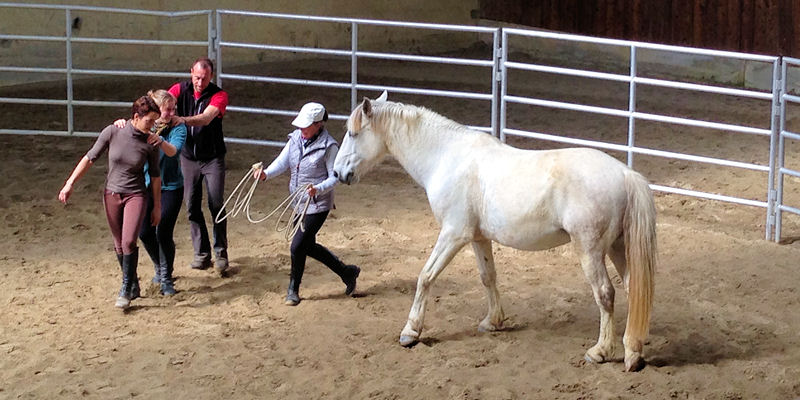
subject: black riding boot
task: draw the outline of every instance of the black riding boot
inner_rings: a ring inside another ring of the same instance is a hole
[[[153,263],[154,267],[154,276],[152,282],[156,284],[160,282],[160,250],[154,232],[153,235],[144,237],[140,236],[140,240],[144,247],[149,257]]]
[[[304,271],[305,263],[298,260],[293,256],[292,259],[292,263],[290,279],[287,291],[287,295],[285,301],[285,305],[295,306],[300,303],[299,288]]]
[[[118,297],[116,301],[115,306],[119,308],[126,309],[130,306],[130,299],[131,295],[129,291],[130,282],[130,278],[128,273],[128,269],[123,263],[123,254],[116,254],[121,268],[122,276],[122,283],[120,291]]]
[[[357,279],[360,273],[360,268],[355,265],[346,265],[347,271],[344,276],[341,276],[342,281],[346,284],[345,294],[348,296],[352,296],[354,292],[356,287]]]
[[[166,261],[159,266],[159,275],[161,287],[160,290],[162,295],[170,296],[176,294],[177,292],[174,287],[172,272],[173,268]]]
[[[138,275],[137,278],[133,284],[132,295],[132,297],[128,300],[133,300],[140,297],[140,288],[138,280]],[[116,254],[118,261],[124,276],[123,257],[125,257],[121,254]],[[137,261],[138,259],[138,247],[135,251],[137,255]]]
[[[298,305],[300,301],[299,292],[299,282],[290,277],[290,279],[287,294],[284,305],[294,306]]]
[[[317,243],[313,247],[308,255],[321,262],[338,275],[346,286],[345,293],[348,296],[352,295],[356,287],[356,282],[360,272],[360,268],[354,265],[346,265],[337,257],[325,247]]]
[[[120,308],[127,309],[130,305],[130,301],[138,297],[138,293],[134,293],[134,287],[138,292],[138,278],[136,268],[137,270],[138,258],[138,248],[130,254],[121,255],[122,285],[118,298],[115,305]]]

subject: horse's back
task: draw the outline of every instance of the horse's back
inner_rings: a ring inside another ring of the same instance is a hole
[[[550,248],[566,243],[579,231],[593,230],[604,235],[618,234],[626,202],[625,175],[629,169],[624,164],[600,151],[586,148],[575,148],[545,151],[520,150],[504,146],[487,152],[480,159],[479,185],[475,194],[481,198],[481,230],[484,235],[501,243],[520,249],[535,250]]]
[[[498,193],[502,193],[517,187],[511,194],[529,198],[534,202],[547,201],[569,202],[584,198],[603,198],[625,194],[624,176],[630,169],[624,164],[612,157],[598,150],[587,148],[574,148],[540,151],[521,150],[507,147],[488,153],[480,162],[480,176],[484,190],[488,189]]]

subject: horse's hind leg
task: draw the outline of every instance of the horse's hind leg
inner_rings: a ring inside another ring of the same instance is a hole
[[[479,331],[494,331],[502,329],[504,318],[503,310],[499,302],[499,292],[496,285],[496,274],[492,251],[492,244],[491,240],[484,240],[480,241],[473,241],[472,245],[476,257],[482,283],[487,291],[488,305],[488,314],[479,325]]]
[[[407,347],[411,346],[418,342],[423,325],[426,304],[431,285],[444,268],[452,259],[459,250],[466,244],[467,240],[445,229],[443,229],[439,236],[430,256],[422,270],[418,278],[417,287],[413,303],[409,315],[408,320],[400,335],[400,344]]]
[[[614,354],[615,346],[615,332],[613,318],[615,290],[606,270],[604,253],[599,249],[586,249],[575,245],[580,255],[581,265],[586,277],[592,288],[594,297],[600,311],[600,326],[598,343],[586,352],[586,360],[592,362],[603,362],[610,361]]]
[[[627,262],[625,252],[624,238],[621,235],[612,245],[609,250],[608,255],[614,265],[616,270],[623,282],[624,288],[627,294],[629,286],[629,273],[627,267]]]

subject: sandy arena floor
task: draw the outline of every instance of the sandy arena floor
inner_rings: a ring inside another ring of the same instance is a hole
[[[784,245],[764,241],[765,210],[657,193],[659,249],[655,310],[645,355],[649,365],[640,373],[622,373],[623,363],[587,364],[582,355],[596,340],[599,314],[578,263],[568,246],[534,254],[495,246],[499,285],[509,330],[483,335],[475,328],[486,312],[485,295],[469,248],[465,248],[434,284],[421,344],[407,350],[396,343],[412,301],[418,273],[430,251],[438,230],[422,191],[392,159],[382,164],[358,185],[337,187],[337,206],[317,239],[346,261],[362,266],[357,298],[344,297],[342,284],[322,265],[310,260],[301,291],[303,302],[295,308],[282,305],[288,278],[288,245],[270,222],[254,225],[241,218],[229,222],[232,275],[226,278],[187,268],[192,255],[184,209],[176,227],[178,295],[164,298],[149,283],[154,269],[143,256],[138,267],[146,292],[125,315],[113,306],[120,278],[100,200],[106,159],[83,177],[67,207],[56,201],[57,191],[94,139],[3,135],[0,173],[3,248],[0,263],[0,398],[143,398],[199,399],[240,398],[329,399],[794,399],[800,397],[800,255],[800,224],[789,217],[784,223]],[[655,182],[763,199],[763,176],[639,156],[636,167]],[[683,128],[643,124],[643,146],[709,152],[749,161],[764,160],[762,143],[748,137],[702,134]],[[323,101],[335,115],[348,113],[341,98],[318,90],[253,87],[232,82],[225,86],[237,104],[294,108],[311,99]],[[642,98],[642,105],[684,116],[704,112],[723,118],[756,118],[753,106],[736,100],[681,97],[677,92]],[[574,131],[587,137],[615,140],[618,125],[543,109],[513,115],[512,123],[546,131]],[[63,110],[6,105],[0,110],[4,127],[64,129]],[[233,112],[225,120],[228,135],[280,139],[289,131],[290,118],[261,119]],[[79,98],[132,98],[147,88],[166,86],[169,81],[117,83],[90,80],[75,87]],[[228,187],[230,191],[254,161],[273,159],[278,149],[229,145]],[[617,94],[585,83],[555,80],[545,87],[533,84],[529,92],[565,97],[578,88],[597,104],[618,102]],[[425,105],[462,123],[476,124],[486,119],[477,106],[458,107],[437,98],[398,96],[393,99]],[[260,185],[252,208],[268,211],[286,196],[286,178]],[[78,109],[78,129],[98,131],[125,110]],[[2,95],[32,96],[63,93],[58,86],[41,85],[1,90]],[[622,332],[627,303],[618,285],[616,323]],[[540,142],[512,140],[514,144],[536,148],[548,146]],[[341,122],[331,121],[329,130],[341,139]]]

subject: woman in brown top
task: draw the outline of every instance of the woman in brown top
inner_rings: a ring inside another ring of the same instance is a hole
[[[163,142],[158,136],[148,133],[160,114],[159,108],[150,97],[144,96],[134,101],[132,109],[132,118],[122,129],[111,125],[104,129],[93,146],[75,168],[58,195],[60,201],[66,204],[72,192],[74,184],[103,153],[108,149],[109,162],[103,200],[104,206],[114,242],[114,247],[122,272],[122,285],[115,306],[127,310],[131,301],[139,296],[138,276],[136,271],[138,260],[137,238],[146,208],[144,164],[149,163],[148,173],[152,182],[154,205],[150,220],[150,224],[157,225],[161,216],[160,203],[160,190],[159,147]]]

